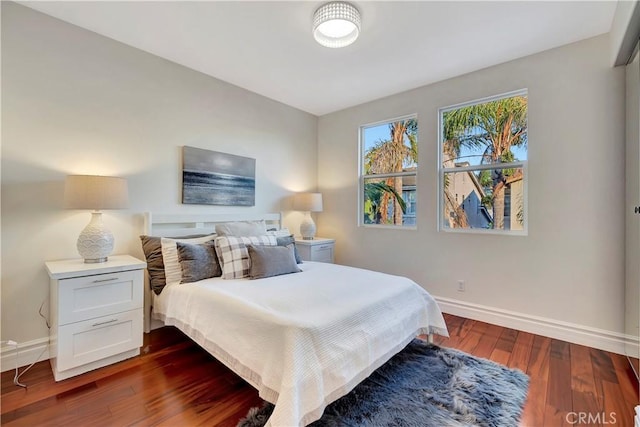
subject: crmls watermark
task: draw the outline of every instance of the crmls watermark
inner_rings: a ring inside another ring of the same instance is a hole
[[[569,424],[576,425],[588,425],[592,424],[607,425],[613,425],[617,423],[616,412],[608,412],[610,413],[602,412],[593,413],[591,412],[570,412],[566,414],[565,419]]]

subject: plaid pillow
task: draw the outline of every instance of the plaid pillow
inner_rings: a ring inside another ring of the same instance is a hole
[[[222,270],[222,279],[234,279],[248,277],[250,269],[250,261],[246,244],[276,246],[277,242],[276,236],[252,236],[248,237],[220,236],[215,239],[215,248]]]

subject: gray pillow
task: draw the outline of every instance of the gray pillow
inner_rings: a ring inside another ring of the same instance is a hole
[[[150,287],[158,296],[164,287],[166,282],[164,268],[164,264],[162,256],[161,243],[161,237],[142,235],[140,237],[147,264],[147,270],[149,275]]]
[[[216,224],[215,228],[216,232],[219,236],[261,236],[267,234],[266,223],[263,219],[258,221],[240,221]]]
[[[294,249],[294,252],[296,263],[299,264],[303,263],[303,261],[297,250],[297,248],[295,244],[295,239],[293,235],[291,235],[287,236],[277,237],[277,245],[280,246],[286,246],[293,245]]]
[[[190,283],[209,278],[221,276],[222,272],[215,250],[214,241],[211,241],[200,244],[192,244],[177,242],[176,243],[180,265],[182,269],[182,278],[181,283]]]
[[[294,255],[294,245],[284,246],[278,246],[246,245],[250,261],[250,266],[249,277],[252,279],[257,279],[292,273],[301,272],[296,263]]]
[[[140,235],[143,250],[147,263],[147,269],[149,276],[150,287],[154,292],[155,294],[159,295],[165,286],[166,282],[164,261],[162,256],[161,237],[144,235]],[[199,234],[195,235],[185,236],[178,238],[195,238],[207,236],[206,234]]]

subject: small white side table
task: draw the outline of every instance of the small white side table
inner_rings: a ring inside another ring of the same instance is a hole
[[[86,265],[82,259],[45,262],[50,278],[50,358],[55,380],[58,381],[138,355],[143,341],[143,280],[146,263],[128,255],[109,256],[108,262]]]
[[[305,240],[298,237],[295,241],[298,252],[303,261],[313,261],[329,263],[334,263],[334,250],[335,240],[333,239],[323,238],[317,237],[312,240]]]

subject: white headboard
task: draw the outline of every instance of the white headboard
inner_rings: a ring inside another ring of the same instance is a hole
[[[164,237],[177,237],[200,234],[209,234],[215,232],[215,225],[220,223],[238,221],[250,221],[265,220],[268,229],[280,230],[282,223],[282,213],[253,214],[249,213],[207,214],[153,214],[147,211],[144,215],[144,225],[143,234],[151,236]],[[162,322],[151,319],[152,294],[148,280],[148,275],[145,271],[144,312],[144,329],[146,333],[153,329],[163,326]]]
[[[154,214],[148,212],[144,214],[144,234],[152,236],[167,237],[177,237],[196,234],[207,234],[215,232],[215,227],[216,223],[220,223],[238,221],[248,221],[265,220],[267,225],[267,229],[274,228],[278,230],[281,228],[281,213],[252,214],[248,213],[210,214]]]

